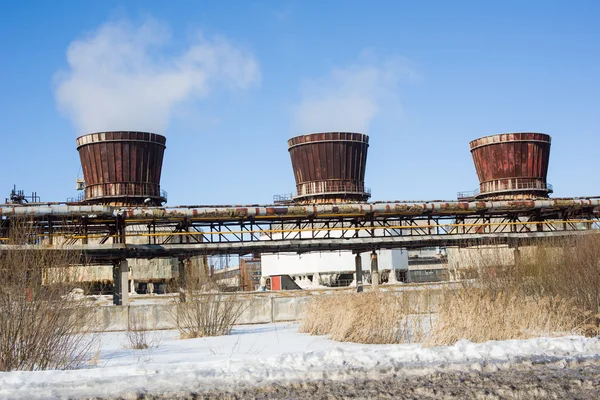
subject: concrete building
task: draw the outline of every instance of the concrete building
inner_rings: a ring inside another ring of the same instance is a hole
[[[425,248],[421,249],[408,251],[408,270],[405,277],[405,282],[410,283],[437,282],[450,280],[448,279],[454,278],[448,268],[448,257],[445,248],[441,249],[435,248]]]
[[[338,251],[334,252],[324,252],[300,254],[291,253],[263,254],[261,258],[263,276],[289,275],[301,288],[307,288],[324,286],[331,287],[351,285],[355,278],[355,255],[348,251]],[[393,250],[380,250],[376,251],[382,282],[396,282],[402,280],[408,269],[408,252],[400,249]],[[371,263],[371,253],[361,253],[362,265],[366,266],[363,270],[363,278],[367,283],[371,281],[370,267]]]

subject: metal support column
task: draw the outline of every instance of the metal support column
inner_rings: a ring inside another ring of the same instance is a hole
[[[118,305],[127,306],[129,301],[128,268],[128,260],[118,260],[113,265],[113,304]]]
[[[379,278],[378,263],[378,259],[376,251],[373,251],[371,255],[371,278],[372,286],[373,288],[377,288],[380,282],[379,283],[380,276]]]
[[[355,267],[356,279],[357,293],[363,292],[363,287],[362,266],[360,253],[355,254]]]

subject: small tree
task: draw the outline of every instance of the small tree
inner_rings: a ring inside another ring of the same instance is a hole
[[[10,245],[0,250],[0,371],[25,370],[64,369],[75,367],[83,361],[93,341],[85,334],[88,324],[90,302],[86,301],[84,297],[72,291],[76,284],[76,266],[80,261],[79,254],[63,249],[39,248],[40,239],[31,228],[27,220],[11,220],[9,227],[5,230],[7,237],[3,244]]]

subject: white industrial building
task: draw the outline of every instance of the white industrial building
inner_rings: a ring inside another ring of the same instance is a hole
[[[301,287],[305,286],[310,282],[315,286],[348,286],[355,278],[355,255],[350,251],[335,251],[331,252],[315,252],[300,254],[290,253],[262,254],[261,259],[262,275],[268,276],[288,275],[298,283]],[[400,249],[385,250],[376,250],[379,269],[383,280],[398,281],[408,268],[408,251]],[[370,281],[371,257],[371,252],[361,253],[363,275],[366,281]]]
[[[261,258],[262,273],[264,277],[288,275],[302,287],[311,286],[349,286],[355,279],[355,255],[350,251],[323,251],[298,254],[294,253],[262,253]],[[408,251],[401,249],[382,249],[376,251],[380,279],[384,282],[388,281],[395,282],[400,281],[408,269]],[[342,237],[342,231],[331,231],[319,230],[314,231],[300,232],[299,236],[306,239],[330,236]],[[361,260],[364,281],[370,282],[370,276],[372,252],[362,252]],[[272,234],[271,239],[284,239],[285,232]],[[368,236],[367,232],[360,231],[358,236]],[[280,228],[284,230],[289,227],[284,223]],[[290,225],[289,229],[293,229],[296,225]]]

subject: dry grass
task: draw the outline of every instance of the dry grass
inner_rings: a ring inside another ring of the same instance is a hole
[[[542,297],[525,295],[521,292],[516,292],[505,290],[494,293],[485,288],[473,287],[467,287],[460,290],[446,293],[444,301],[440,306],[437,319],[427,340],[428,345],[451,345],[462,339],[467,339],[474,342],[483,342],[489,340],[498,340],[521,339],[543,336],[553,336],[574,333],[584,327],[585,320],[590,321],[589,313],[583,312],[575,306],[574,302],[557,297],[547,296]]]
[[[429,345],[450,345],[464,338],[477,342],[572,334],[597,335],[600,331],[600,235],[587,235],[560,239],[539,241],[535,246],[520,247],[515,257],[515,249],[500,245],[467,249],[461,257],[462,267],[468,267],[470,279],[462,288],[439,291],[423,291],[420,298],[408,297],[409,293],[399,294],[376,292],[315,297],[310,302],[300,331],[317,335],[328,335],[333,340],[366,343],[397,343],[421,341]],[[422,299],[434,296],[434,292],[442,296],[431,331],[424,329],[423,318],[416,318],[417,313],[437,311]]]
[[[90,312],[91,304],[82,296],[72,291],[74,278],[71,274],[72,265],[79,263],[79,255],[68,251],[32,250],[26,247],[20,251],[0,251],[0,275],[2,279],[0,287],[0,371],[25,370],[63,369],[75,367],[82,363],[86,358],[95,336],[89,335],[86,329],[90,324],[89,318],[94,314]],[[38,238],[30,229],[27,220],[11,220],[11,224],[5,231],[9,238],[8,244],[19,245],[38,244]]]
[[[575,333],[590,335],[598,335],[600,302],[600,237],[596,235],[541,241],[535,246],[521,247],[515,258],[514,250],[503,246],[489,247],[480,251],[471,251],[471,265],[475,266],[473,282],[459,291],[447,292],[440,308],[437,321],[428,340],[428,344],[452,344],[462,338],[477,342],[489,340],[502,340]]]
[[[310,302],[300,328],[301,332],[317,335],[328,335],[331,339],[339,341],[376,344],[395,343],[407,343],[418,342],[423,339],[425,332],[423,321],[424,317],[420,314],[426,307],[425,303],[426,293],[419,293],[409,299],[407,295],[399,295],[394,293],[375,291],[357,294],[323,295],[314,297]]]

